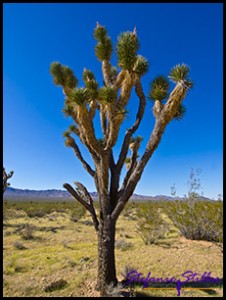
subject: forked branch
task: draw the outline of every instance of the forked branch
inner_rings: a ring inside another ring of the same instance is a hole
[[[66,183],[63,186],[73,197],[74,198],[89,211],[93,220],[94,226],[96,231],[98,231],[99,222],[96,215],[94,207],[93,208],[92,198],[89,196],[91,199],[90,203],[86,202],[74,189],[70,184]],[[86,189],[81,183],[77,182],[76,183],[77,186],[82,192],[86,199],[87,197],[88,192]]]

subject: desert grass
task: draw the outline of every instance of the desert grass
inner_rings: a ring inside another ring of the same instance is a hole
[[[97,240],[93,226],[88,225],[91,220],[88,214],[82,214],[78,210],[78,219],[75,223],[71,218],[71,210],[75,204],[55,204],[51,204],[51,209],[46,209],[46,213],[41,217],[36,216],[30,217],[26,212],[31,204],[27,203],[15,204],[8,202],[4,207],[3,246],[3,297],[10,297],[60,297],[99,296],[94,288],[96,283],[97,271]],[[117,223],[116,238],[118,245],[115,249],[117,276],[120,282],[124,279],[122,271],[126,266],[130,266],[145,276],[150,272],[153,277],[172,277],[181,278],[181,274],[188,270],[198,273],[211,272],[212,277],[223,278],[223,262],[222,253],[216,245],[207,241],[196,241],[183,238],[166,214],[162,213],[163,217],[169,224],[170,230],[167,236],[159,240],[157,244],[145,245],[137,229],[138,220],[136,216],[136,204],[131,204],[119,218]],[[135,287],[135,293],[138,296],[156,297],[177,296],[176,290],[145,290],[141,287]],[[209,290],[203,290],[181,291],[181,296],[193,297],[222,296],[223,292],[222,288],[213,288]],[[21,233],[27,226],[32,227],[32,238],[24,239]],[[33,211],[35,211],[35,204],[32,203]],[[39,210],[41,204],[37,204]]]

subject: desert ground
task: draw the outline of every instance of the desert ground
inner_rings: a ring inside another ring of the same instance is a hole
[[[6,201],[4,205],[3,228],[3,297],[77,297],[86,296],[90,297],[99,296],[95,288],[97,273],[97,238],[89,215],[78,208],[74,211],[75,203],[55,203],[47,204],[40,203],[26,202],[27,203]],[[223,278],[223,255],[219,247],[214,243],[206,241],[190,240],[183,237],[175,226],[164,216],[170,224],[170,231],[168,235],[161,239],[156,244],[146,245],[140,236],[137,225],[139,220],[136,214],[136,209],[128,204],[128,207],[119,218],[117,224],[115,253],[117,274],[119,282],[125,278],[127,269],[134,269],[146,276],[150,271],[153,277],[170,277],[181,278],[181,274],[188,270],[201,274],[205,272],[211,272],[212,277]],[[177,297],[176,288],[169,290],[159,289],[147,290],[140,286],[124,288],[124,292],[130,296],[163,297],[170,296]],[[189,290],[181,290],[181,296],[188,297],[208,297],[223,296],[222,285],[205,290],[200,288]]]

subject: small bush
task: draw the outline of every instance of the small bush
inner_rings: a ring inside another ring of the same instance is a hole
[[[8,236],[13,234],[13,232],[11,231],[6,231],[5,233],[4,231],[4,236]]]
[[[27,249],[24,245],[17,241],[16,240],[13,244],[14,248],[19,250],[23,250]]]
[[[28,217],[32,218],[36,217],[41,218],[45,216],[46,214],[47,213],[43,210],[30,210],[26,211],[26,212],[28,216]]]
[[[201,187],[200,180],[197,176],[202,171],[199,169],[195,171],[192,167],[187,183],[189,188],[188,195],[182,200],[176,200],[170,203],[165,207],[165,211],[171,219],[176,227],[178,228],[183,236],[188,239],[195,240],[204,240],[212,242],[221,243],[223,242],[223,202],[220,194],[218,201],[210,201],[201,199],[201,197],[198,192]],[[175,185],[171,189],[171,194],[176,197],[176,190]]]
[[[34,239],[34,234],[33,236],[34,231],[34,227],[28,224],[26,224],[26,226],[22,229],[20,230],[20,234],[23,239],[26,240]]]
[[[128,242],[127,242],[123,239],[115,241],[115,246],[116,248],[121,250],[124,251],[125,251],[131,248],[132,246],[132,244]]]
[[[169,204],[166,210],[169,216],[173,222],[175,226],[179,229],[182,235],[188,239],[195,240],[204,240],[212,242],[223,242],[223,202],[221,201],[212,202],[208,201],[202,201],[197,198],[188,198],[184,200],[177,200]]]
[[[76,207],[72,209],[71,214],[71,218],[70,216],[71,221],[76,222],[84,216],[86,212],[86,209],[81,205],[77,205],[79,206],[74,206]]]
[[[168,223],[163,220],[160,209],[152,205],[144,205],[146,206],[141,206],[137,213],[139,221],[138,222],[136,227],[141,237],[145,244],[146,245],[154,244],[158,244],[159,240],[165,237],[165,236],[170,230]]]
[[[78,222],[78,218],[76,213],[72,212],[74,213],[71,213],[71,215],[70,220],[74,222]]]
[[[48,285],[44,287],[44,291],[47,292],[51,292],[55,290],[59,290],[63,288],[68,284],[67,281],[63,280],[64,279],[59,279],[59,280],[49,283]]]
[[[134,202],[130,202],[132,203],[128,203],[123,210],[122,215],[126,218],[130,220],[137,220],[136,212],[137,208],[136,203]]]
[[[124,265],[121,271],[121,275],[122,275],[124,280],[128,279],[127,278],[128,273],[134,270],[136,270],[136,268],[129,265],[126,265],[125,267]]]

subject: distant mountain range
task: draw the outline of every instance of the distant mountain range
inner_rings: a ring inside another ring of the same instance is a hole
[[[72,197],[68,191],[54,189],[42,190],[17,189],[17,188],[8,187],[4,193],[4,197],[5,199],[18,198],[18,200],[23,198],[30,199],[44,199],[48,198],[51,200],[55,199],[59,200],[68,199],[72,198]],[[177,198],[163,195],[151,196],[147,196],[143,195],[133,194],[131,198],[133,200],[140,200],[144,201],[153,200],[159,201],[157,200],[164,200],[171,201],[177,199],[181,199],[183,198],[175,197]],[[99,199],[98,198],[98,193],[96,192],[90,192],[91,197],[95,200]],[[211,199],[204,197],[200,197],[201,200],[211,200]]]

